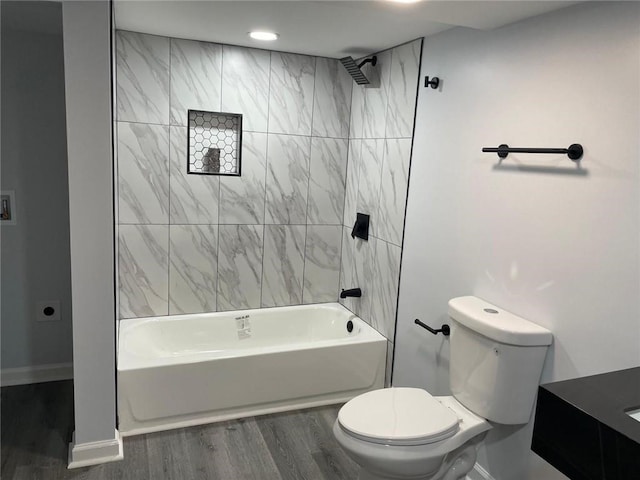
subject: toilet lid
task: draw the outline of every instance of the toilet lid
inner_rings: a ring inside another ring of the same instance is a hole
[[[441,441],[454,435],[458,429],[459,418],[453,411],[446,407],[424,390],[416,388],[400,388],[396,387],[377,390],[363,394],[347,402],[339,411],[338,420],[341,427],[354,436],[369,442],[393,445],[419,445]]]

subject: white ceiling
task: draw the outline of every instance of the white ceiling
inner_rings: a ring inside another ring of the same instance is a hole
[[[427,0],[410,4],[381,1],[265,1],[115,0],[115,22],[118,29],[175,37],[339,58],[348,55],[358,57],[394,46],[419,37],[432,35],[455,26],[461,26],[479,29],[492,29],[530,17],[558,9],[577,2],[567,1],[480,1]],[[258,29],[276,31],[281,37],[273,42],[260,42],[249,38],[246,33]]]

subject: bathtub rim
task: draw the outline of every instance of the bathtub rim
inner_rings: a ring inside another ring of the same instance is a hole
[[[338,302],[301,305],[216,312],[147,317],[120,320],[126,322],[119,326],[119,335],[117,340],[118,352],[116,360],[117,370],[122,372],[167,367],[175,365],[203,363],[207,361],[229,359],[244,356],[251,356],[298,350],[310,350],[334,345],[355,344],[379,341],[389,341],[382,334],[350,310]],[[232,317],[258,311],[284,309],[288,311],[303,310],[308,310],[310,306],[315,309],[322,309],[337,310],[348,315],[347,319],[352,321],[361,327],[361,332],[356,335],[339,338],[281,344],[240,349],[227,349],[216,351],[207,351],[181,355],[152,357],[136,356],[134,352],[130,352],[123,348],[120,342],[127,331],[143,327],[146,323],[159,322],[180,322],[196,318],[203,318],[215,315]]]
[[[182,313],[183,314],[155,315],[142,317],[124,318],[120,318],[117,322],[123,322],[123,325],[134,322],[140,322],[152,320],[174,319],[178,319],[186,317],[191,317],[202,318],[211,315],[241,315],[250,312],[270,311],[279,310],[303,310],[311,308],[318,309],[329,309],[345,311],[359,319],[358,315],[342,304],[338,302],[321,302],[298,305],[283,306],[261,307],[233,310],[227,310],[212,312]]]

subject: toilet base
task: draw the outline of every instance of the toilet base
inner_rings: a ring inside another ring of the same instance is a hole
[[[439,469],[434,473],[423,476],[407,476],[399,475],[390,476],[372,472],[362,467],[357,480],[464,480],[466,476],[474,467],[477,457],[477,451],[480,444],[486,435],[482,434],[446,455]]]

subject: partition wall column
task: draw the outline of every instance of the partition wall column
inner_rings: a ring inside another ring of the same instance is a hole
[[[122,443],[116,428],[115,353],[114,239],[111,106],[110,35],[110,1],[63,1],[63,26],[66,94],[71,260],[75,431],[69,454],[69,468],[84,466],[122,458]]]

